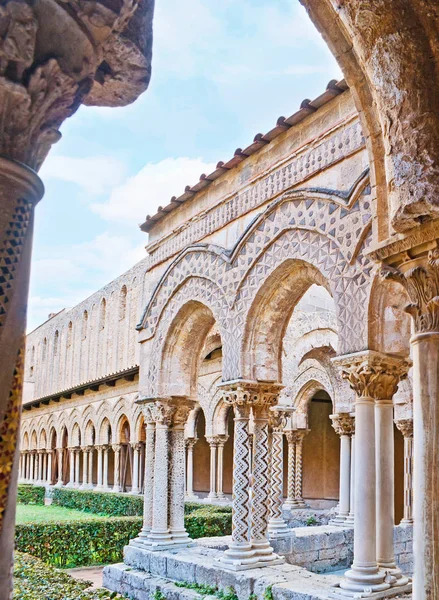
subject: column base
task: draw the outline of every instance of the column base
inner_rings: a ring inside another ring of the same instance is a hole
[[[336,526],[345,526],[347,521],[348,515],[337,515],[333,520],[332,518],[329,522],[329,525]]]
[[[346,519],[344,523],[345,526],[354,526],[355,520],[354,514],[352,514],[350,513]]]
[[[291,530],[283,519],[271,519],[268,523],[268,534],[270,538],[281,538],[290,537],[293,535]]]
[[[296,501],[294,500],[286,500],[283,505],[282,508],[284,510],[291,510],[299,507]]]
[[[337,587],[328,595],[328,599],[339,600],[346,600],[346,598],[371,598],[372,600],[384,598],[389,598],[412,592],[412,585],[410,582],[408,585],[397,587],[392,587],[385,590],[373,592],[365,586],[362,591],[350,591],[341,589]]]
[[[199,497],[194,494],[192,495],[185,495],[185,499],[184,497],[185,502],[194,502],[198,503],[201,502]]]
[[[239,571],[251,569],[256,567],[258,562],[258,558],[255,551],[252,548],[251,544],[245,542],[241,543],[234,543],[232,542],[229,547],[220,558],[216,559],[215,563],[223,569],[234,571]]]
[[[121,488],[119,486],[115,486],[108,491],[111,491],[117,493],[121,493]]]
[[[59,488],[63,487],[63,483],[62,481],[58,481],[54,486],[55,488]]]
[[[134,489],[129,492],[129,495],[140,495],[140,490],[136,489]]]
[[[202,500],[203,503],[207,503],[210,504],[214,503],[218,499],[216,494],[213,495],[209,494],[206,498]]]
[[[358,594],[370,596],[373,594],[384,592],[390,589],[390,582],[387,582],[386,579],[391,579],[384,570],[380,569],[376,563],[366,563],[360,564],[354,562],[350,570],[345,573],[344,577],[339,584],[339,589],[338,593],[344,596],[353,597],[357,597]]]

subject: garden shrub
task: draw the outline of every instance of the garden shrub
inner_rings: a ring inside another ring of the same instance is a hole
[[[101,492],[88,491],[60,488],[56,488],[53,492],[53,504],[64,507],[102,515],[117,516],[143,516],[143,496],[133,496],[121,493]]]
[[[195,510],[186,515],[184,520],[186,529],[190,537],[194,539],[202,537],[208,537],[230,535],[232,530],[232,517],[231,512],[220,512],[216,511],[211,506]]]
[[[204,510],[217,513],[227,513],[231,514],[232,510],[231,506],[227,505],[217,505],[194,502],[185,502],[185,514],[189,514],[197,510]]]
[[[13,600],[40,600],[44,599],[57,600],[108,600],[123,597],[106,589],[86,589],[91,586],[91,582],[75,579],[69,575],[49,566],[39,559],[29,555],[16,552],[14,563],[14,587]]]
[[[44,522],[17,524],[15,533],[16,549],[33,555],[57,567],[71,567],[98,564],[120,562],[123,554],[123,547],[140,532],[142,525],[142,517],[113,517],[104,519],[96,519],[55,522]]]
[[[44,505],[44,500],[46,491],[44,486],[37,486],[30,484],[19,484],[17,492],[17,502],[23,504]]]

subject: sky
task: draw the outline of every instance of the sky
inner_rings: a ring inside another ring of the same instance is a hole
[[[288,116],[295,112],[304,98],[313,98],[322,93],[330,80],[342,78],[339,67],[297,0],[157,0],[155,9],[152,76],[148,90],[132,105],[122,108],[81,107],[61,128],[62,138],[52,149],[40,172],[47,193],[36,209],[28,320],[29,331],[46,320],[49,313],[73,306],[128,269],[146,255],[147,236],[137,226],[160,205],[167,204],[172,195],[180,195],[187,184],[195,185],[201,173],[210,173],[218,161],[230,159],[236,148],[248,146],[256,133],[271,130],[279,116]]]

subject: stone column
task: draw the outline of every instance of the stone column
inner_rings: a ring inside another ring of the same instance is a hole
[[[143,527],[138,537],[129,543],[133,545],[151,545],[148,536],[151,531],[153,522],[154,481],[155,455],[155,421],[153,417],[153,413],[150,408],[150,404],[140,399],[138,403],[142,405],[142,409],[145,419],[146,437],[145,454],[144,477],[144,500]]]
[[[303,499],[302,482],[303,484],[302,474],[303,476],[303,443],[304,437],[308,434],[308,430],[304,429],[297,429],[295,433],[296,433],[295,465],[295,499],[297,507],[306,507],[307,505]]]
[[[297,507],[297,504],[295,498],[295,459],[296,439],[296,435],[295,430],[290,429],[285,431],[288,447],[287,474],[287,498],[284,504],[284,507],[289,509]]]
[[[353,419],[354,419],[353,424],[354,429],[351,438],[351,462],[350,485],[350,508],[348,517],[345,519],[344,524],[346,526],[354,526],[354,521],[355,491],[355,417],[352,413]]]
[[[62,466],[63,460],[63,449],[61,448],[56,448],[55,450],[57,458],[57,481],[55,485],[55,487],[62,487],[63,485],[63,475],[62,470],[63,464]]]
[[[88,447],[88,473],[87,486],[88,490],[93,488],[93,462],[94,448],[95,447],[92,446]]]
[[[83,470],[82,473],[82,482],[80,486],[80,489],[87,489],[88,485],[88,470],[89,462],[88,458],[89,454],[89,448],[87,447],[81,447],[82,455]]]
[[[46,478],[47,485],[51,486],[52,484],[52,464],[54,455],[54,451],[51,450],[47,452],[47,480]]]
[[[176,409],[172,416],[171,443],[171,453],[170,476],[169,493],[170,503],[169,526],[172,542],[174,546],[185,546],[194,545],[185,529],[184,520],[184,500],[185,478],[185,454],[184,427],[190,412],[193,407],[193,402],[184,398],[179,398],[176,403]]]
[[[393,504],[393,494],[390,501],[385,498],[386,489],[383,485],[382,476],[377,481],[375,427],[375,402],[392,397],[404,372],[405,365],[400,359],[370,351],[365,351],[337,358],[333,361],[340,366],[343,379],[347,379],[356,393],[355,415],[356,419],[355,480],[355,514],[354,559],[351,569],[347,571],[339,586],[345,594],[353,597],[362,592],[374,593],[388,590],[395,579],[391,577],[386,577],[386,572],[380,568],[377,559],[377,518],[382,529],[380,549],[393,547],[393,523],[391,528],[388,518],[377,504],[377,498],[382,503]],[[393,484],[393,480],[385,456],[379,469],[384,469]],[[381,450],[382,427],[379,423],[377,439]]]
[[[224,466],[224,447],[229,437],[225,435],[220,435],[222,436],[217,436],[218,440],[218,447],[217,451],[218,453],[217,474],[217,502],[223,503],[228,501],[223,491],[223,484],[224,472],[223,474]]]
[[[133,462],[132,477],[132,481],[131,494],[139,494],[139,461],[141,446],[139,442],[135,443],[130,443],[133,451]]]
[[[37,466],[38,478],[36,483],[39,484],[43,483],[43,463],[44,451],[40,450],[37,454]]]
[[[28,483],[30,481],[31,471],[31,453],[29,452],[27,452],[26,469],[26,479]]]
[[[75,479],[75,449],[73,448],[69,448],[69,481],[67,485],[67,487],[74,487]]]
[[[283,435],[288,415],[295,410],[290,407],[282,407],[278,405],[270,408],[270,424],[272,431],[271,456],[270,508],[270,518],[268,522],[268,532],[271,537],[283,537],[291,535],[291,532],[282,516],[283,490]]]
[[[121,444],[113,444],[112,447],[114,454],[114,480],[112,492],[121,492],[120,483],[120,462],[121,448]]]
[[[350,511],[351,480],[351,437],[354,430],[354,418],[348,413],[340,413],[335,415],[331,415],[332,425],[335,431],[340,437],[340,472],[339,511],[337,517],[330,522],[334,525],[344,525]]]
[[[233,405],[235,414],[233,498],[232,509],[232,542],[229,548],[219,560],[223,567],[233,570],[240,570],[284,562],[273,551],[269,543],[267,531],[268,519],[268,483],[267,470],[268,448],[268,409],[277,402],[279,392],[282,387],[278,384],[271,384],[243,381],[222,384],[223,398],[226,403]],[[250,515],[249,508],[250,453],[249,448],[249,427],[250,407],[253,411],[254,427],[253,471],[253,494]]]
[[[94,491],[101,491],[103,488],[103,445],[102,447],[101,445],[96,447],[97,453],[97,484],[94,489]]]
[[[197,438],[188,438],[185,440],[187,451],[187,459],[186,482],[186,491],[185,500],[189,502],[196,502],[200,500],[195,494],[193,490],[193,452],[194,446],[198,440]]]
[[[393,575],[396,580],[392,585],[406,585],[409,581],[407,577],[402,576],[400,569],[396,566],[394,550],[394,461],[393,396],[401,379],[406,378],[411,362],[397,359],[388,355],[383,355],[381,364],[383,385],[380,397],[375,398],[376,473],[377,479],[377,559],[378,565]]]
[[[208,495],[205,501],[210,502],[217,500],[216,485],[216,473],[217,455],[217,451],[218,441],[216,436],[206,438],[210,448],[210,490]]]
[[[109,489],[108,482],[108,459],[109,447],[110,446],[107,445],[103,446],[103,490],[107,490]]]
[[[413,524],[413,419],[402,419],[395,422],[398,429],[400,430],[404,437],[404,513],[401,523],[409,524]]]
[[[79,489],[80,485],[80,464],[81,452],[80,448],[76,448],[78,449],[75,449],[75,470],[74,487]]]
[[[413,419],[414,427],[413,448],[414,474],[413,481],[414,557],[413,600],[427,600],[439,598],[439,522],[437,516],[439,512],[439,472],[438,465],[439,445],[439,372],[439,283],[439,237],[437,223],[429,224],[400,242],[392,242],[378,252],[377,260],[386,262],[381,272],[383,278],[394,280],[405,287],[411,302],[405,310],[412,316],[414,333],[411,342],[413,365]]]

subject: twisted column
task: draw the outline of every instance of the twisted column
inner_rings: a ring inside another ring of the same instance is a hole
[[[297,507],[297,503],[295,499],[295,462],[296,438],[296,434],[294,430],[290,429],[290,430],[285,431],[288,447],[287,474],[287,498],[284,505],[287,508],[293,508]]]
[[[340,437],[340,475],[339,508],[337,517],[331,521],[331,524],[338,525],[343,525],[349,515],[350,509],[350,501],[351,487],[350,483],[351,473],[351,439],[354,429],[354,418],[348,413],[338,413],[340,414],[330,416],[334,430]]]
[[[401,523],[409,524],[413,524],[413,419],[402,419],[394,422],[399,430],[400,430],[404,437],[404,513]]]
[[[198,438],[188,438],[185,440],[187,451],[187,459],[186,482],[186,489],[185,500],[189,502],[194,501],[199,501],[198,497],[194,494],[193,487],[193,452],[194,446],[198,440]]]
[[[303,490],[302,492],[303,484],[303,441],[309,430],[301,429],[297,429],[296,432],[295,465],[295,496],[296,506],[301,507],[306,507],[307,505],[303,499]]]
[[[143,412],[145,419],[146,437],[145,454],[144,477],[144,501],[143,524],[142,529],[138,537],[130,543],[136,545],[149,544],[148,536],[152,528],[153,520],[154,483],[155,449],[155,422],[152,417],[151,412],[148,408],[143,407]]]
[[[270,518],[268,522],[268,532],[271,537],[284,537],[290,535],[290,531],[282,515],[283,489],[283,435],[288,415],[294,411],[292,408],[276,406],[271,408],[270,413],[270,423],[272,431],[271,456],[270,509]]]
[[[120,483],[120,464],[121,448],[121,444],[113,444],[112,447],[114,454],[114,472],[113,487],[112,492],[121,492]]]
[[[224,401],[234,407],[235,417],[233,491],[232,516],[232,542],[220,561],[223,567],[235,570],[240,570],[284,562],[273,551],[269,543],[267,531],[268,517],[268,481],[267,470],[268,448],[268,408],[276,403],[281,386],[277,384],[268,384],[256,382],[238,381],[222,384]],[[251,468],[249,446],[249,425],[250,409],[253,409],[254,431],[253,468],[253,495],[250,511],[249,485]]]

